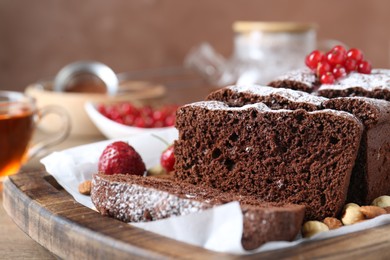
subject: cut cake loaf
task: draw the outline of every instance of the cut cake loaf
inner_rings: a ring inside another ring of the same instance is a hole
[[[288,89],[267,87],[263,86],[254,85],[252,86],[229,86],[216,91],[211,94],[206,98],[225,102],[231,106],[241,106],[247,104],[263,101],[273,109],[285,108],[288,109],[296,109],[301,108],[309,111],[327,108],[330,109],[345,111],[355,115],[364,125],[364,131],[362,136],[361,143],[355,165],[352,173],[347,202],[352,202],[360,204],[369,204],[377,197],[386,194],[390,194],[390,135],[389,131],[390,117],[390,103],[384,100],[362,97],[345,97],[329,99],[328,98],[315,96],[305,92]]]
[[[179,138],[175,143],[175,178],[197,185],[203,185],[243,195],[251,195],[267,201],[302,204],[306,206],[306,219],[322,219],[329,216],[337,216],[343,208],[346,198],[352,169],[355,161],[363,128],[362,123],[354,116],[343,111],[327,110],[308,112],[302,109],[292,110],[272,110],[260,103],[238,107],[231,107],[219,101],[203,101],[183,106],[177,111],[176,127],[179,131]]]

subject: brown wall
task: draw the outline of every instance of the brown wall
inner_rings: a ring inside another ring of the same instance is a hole
[[[12,89],[23,90],[27,84],[55,74],[63,66],[76,60],[86,59],[97,60],[107,64],[117,72],[180,65],[189,49],[203,41],[208,41],[220,52],[226,56],[230,56],[232,49],[232,36],[231,24],[236,20],[287,21],[315,22],[319,24],[319,39],[329,38],[340,40],[350,46],[355,46],[364,50],[367,58],[371,60],[375,67],[390,67],[390,0],[331,0],[327,1],[319,0],[186,0],[64,0],[0,0],[0,89]]]

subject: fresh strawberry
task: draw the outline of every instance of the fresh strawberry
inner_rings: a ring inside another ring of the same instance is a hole
[[[146,170],[145,165],[141,157],[134,148],[127,143],[122,141],[118,141],[110,144],[105,148],[101,155],[99,159],[98,166],[98,171],[103,173],[109,175],[120,173],[124,174],[143,175]]]
[[[161,155],[160,160],[160,162],[162,167],[168,172],[170,172],[174,170],[175,159],[174,154],[174,145],[170,145],[166,150],[165,149]]]

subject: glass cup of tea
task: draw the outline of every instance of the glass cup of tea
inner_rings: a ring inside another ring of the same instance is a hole
[[[63,108],[56,106],[49,106],[38,109],[36,105],[35,99],[19,92],[7,91],[0,91],[0,177],[0,181],[6,176],[17,173],[26,161],[46,149],[60,143],[68,137],[71,125],[69,116]],[[44,137],[44,140],[32,145],[32,138],[40,120],[50,114],[54,114],[60,118],[61,124],[56,132]]]

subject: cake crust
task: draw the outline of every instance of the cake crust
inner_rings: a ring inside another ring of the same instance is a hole
[[[232,107],[240,107],[249,104],[257,103],[261,102],[265,104],[270,108],[275,110],[278,109],[290,109],[292,110],[300,108],[309,111],[318,110],[322,108],[322,103],[328,98],[315,96],[302,91],[298,91],[290,89],[256,85],[235,85],[222,88],[209,94],[206,98],[206,100],[214,100],[224,102]]]
[[[390,101],[390,70],[379,69],[375,69],[369,74],[363,74],[355,72],[350,73],[348,76],[339,80],[334,84],[323,84],[318,90],[318,95],[323,96],[330,98],[341,97],[345,97],[360,96],[385,100]]]
[[[274,80],[269,83],[268,85],[275,88],[290,88],[288,89],[298,90],[306,92],[311,93],[315,92],[319,87],[319,83],[315,75],[310,69],[304,68],[305,69],[300,69],[292,71],[278,77]]]

